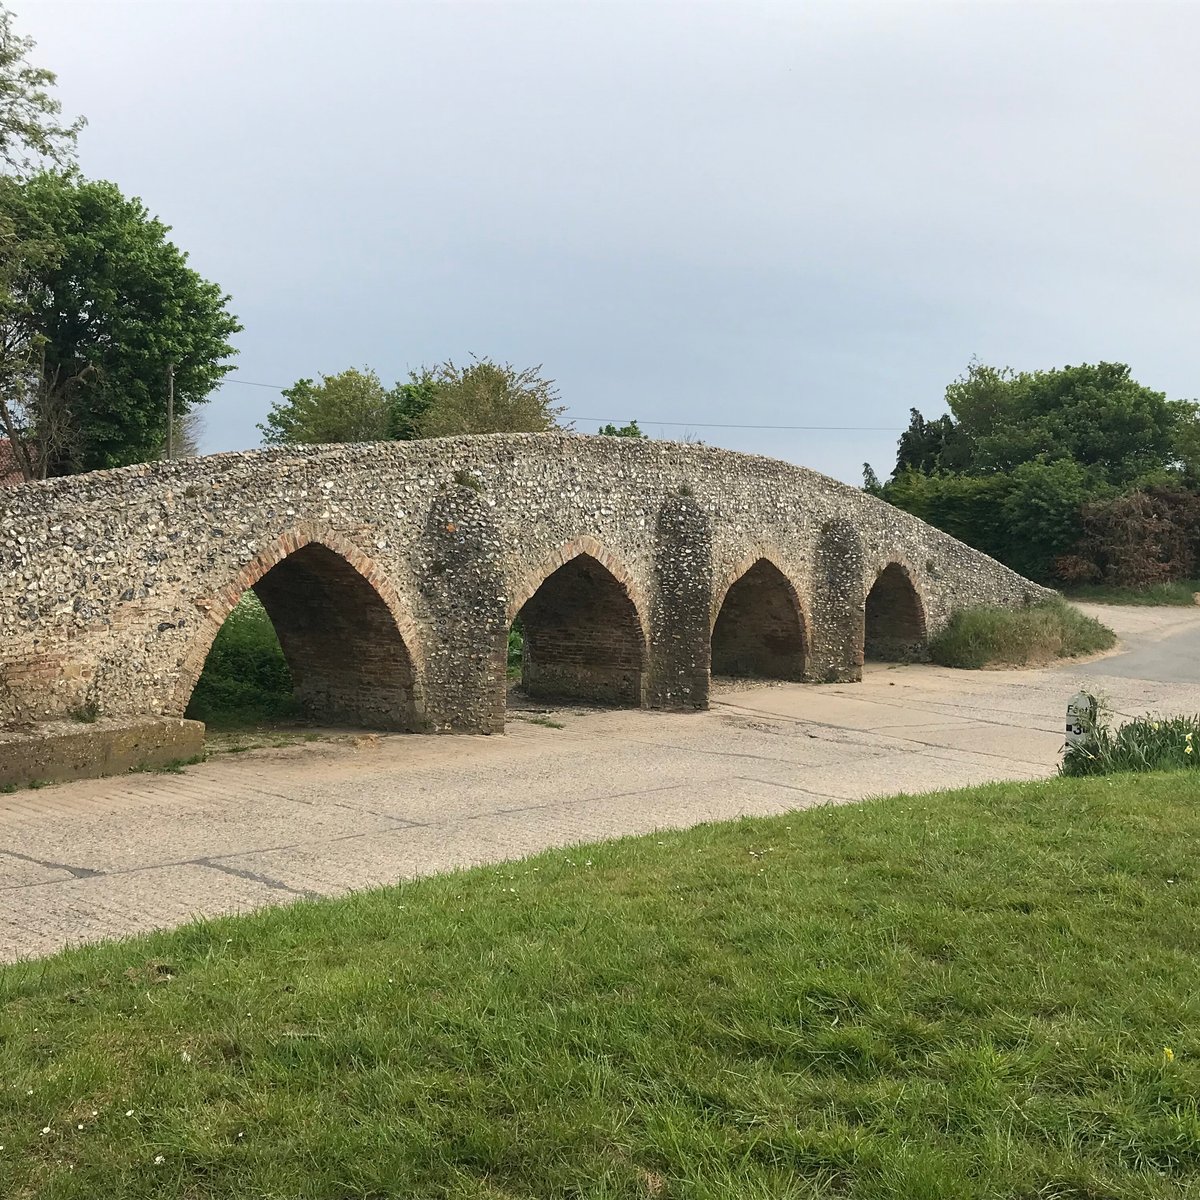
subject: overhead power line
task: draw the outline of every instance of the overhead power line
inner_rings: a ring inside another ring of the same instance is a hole
[[[695,421],[663,421],[638,418],[636,424],[691,429],[724,429],[778,431],[835,431],[858,432],[901,432],[904,427],[891,427],[851,425],[791,425],[716,423]],[[219,386],[231,383],[240,385],[267,388],[282,392],[285,386],[240,379],[225,378]],[[601,425],[622,423],[624,419],[616,418],[600,418],[584,416],[571,416],[571,421],[582,421]]]

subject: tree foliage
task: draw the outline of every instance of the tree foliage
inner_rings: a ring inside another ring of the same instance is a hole
[[[519,369],[510,364],[473,358],[469,364],[461,367],[448,360],[429,375],[430,403],[414,424],[421,437],[430,437],[499,432],[544,432],[558,427],[558,419],[565,410],[554,382],[541,376],[541,366]]]
[[[125,465],[158,457],[166,436],[166,371],[173,366],[176,410],[180,415],[204,401],[231,366],[226,362],[235,352],[228,339],[242,327],[227,309],[228,297],[187,265],[187,256],[168,240],[169,227],[152,217],[140,200],[126,198],[113,183],[85,180],[74,173],[43,172],[26,180],[0,179],[0,216],[24,246],[37,248],[9,272],[0,323],[0,416],[38,476]]]
[[[392,399],[375,372],[369,369],[359,370],[352,368],[334,375],[321,375],[319,383],[309,379],[301,379],[282,392],[283,400],[273,405],[264,424],[259,425],[266,443],[274,445],[319,444],[337,442],[363,442],[389,439],[392,428]]]
[[[635,419],[622,426],[617,426],[611,423],[606,424],[598,430],[598,435],[642,439],[648,437],[640,428]]]
[[[959,472],[968,469],[971,457],[970,439],[948,414],[929,421],[915,408],[910,410],[910,423],[899,439],[896,464],[894,475],[899,475],[906,471],[918,471],[928,473],[947,471]]]
[[[1011,470],[1026,462],[1070,459],[1106,483],[1124,486],[1172,464],[1180,422],[1186,419],[1186,407],[1168,401],[1165,395],[1137,383],[1126,364],[1101,362],[1050,370],[1017,373],[975,363],[946,390],[946,401],[957,429],[970,442],[971,454],[961,466],[940,463],[943,469],[973,470],[982,473]]]
[[[26,58],[36,45],[32,39],[18,35],[13,26],[13,13],[0,5],[0,160],[7,174],[24,174],[41,165],[65,166],[73,160],[77,135],[84,123],[82,117],[68,124],[61,121],[61,104],[50,92],[56,81],[56,75],[47,69],[33,66]]]
[[[1135,382],[1127,365],[1106,362],[1022,373],[974,362],[946,390],[947,414],[928,421],[914,408],[898,445],[896,471],[875,493],[1032,577],[1049,580],[1062,569],[1082,578],[1088,571],[1101,571],[1079,548],[1086,511],[1134,488],[1192,482],[1200,476],[1200,421],[1195,403],[1168,400],[1165,395]]]
[[[276,445],[381,440],[411,440],[427,437],[500,432],[539,432],[554,428],[562,411],[554,383],[541,377],[540,367],[522,369],[477,358],[464,368],[448,362],[434,369],[411,372],[408,380],[386,390],[374,370],[350,370],[315,381],[303,379],[282,392],[283,400],[273,406],[264,424],[259,426],[267,443]]]

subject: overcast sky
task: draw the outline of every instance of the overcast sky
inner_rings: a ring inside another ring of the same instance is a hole
[[[1130,362],[1138,379],[1177,398],[1197,396],[1200,259],[1196,133],[1200,109],[1200,5],[804,3],[501,3],[11,0],[21,30],[39,41],[34,60],[57,71],[65,110],[88,116],[79,151],[85,174],[113,180],[167,222],[196,269],[228,291],[242,324],[235,379],[273,384],[369,364],[390,384],[413,367],[473,354],[545,366],[583,432],[600,419],[639,419],[647,431],[776,455],[858,483],[865,458],[886,475],[910,405],[940,413],[944,388],[972,358],[1027,369],[1106,359]],[[274,393],[228,382],[206,408],[206,450],[250,448]],[[857,431],[718,429],[709,424],[855,426]]]

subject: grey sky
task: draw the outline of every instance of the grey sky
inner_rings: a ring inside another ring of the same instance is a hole
[[[202,273],[225,287],[243,324],[237,378],[274,384],[366,363],[389,383],[417,365],[476,354],[546,366],[575,417],[651,421],[685,422],[709,443],[774,454],[858,483],[864,458],[886,474],[909,406],[941,412],[943,389],[972,356],[1025,369],[1106,358],[1130,362],[1139,380],[1178,397],[1195,397],[1200,265],[1196,131],[1200,110],[1200,5],[731,3],[241,3],[12,0],[20,29],[38,39],[37,61],[57,71],[65,109],[88,116],[80,153],[82,169],[145,199]],[[251,447],[273,392],[228,383],[207,408],[206,450]],[[897,432],[778,432],[701,428],[706,423],[890,426]]]

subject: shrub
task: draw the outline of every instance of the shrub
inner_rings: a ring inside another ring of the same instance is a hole
[[[883,486],[881,493],[883,499],[1001,561],[1006,561],[1011,535],[1002,508],[1013,486],[1007,474],[982,477],[954,474],[927,475],[908,470]]]
[[[1105,721],[1098,721],[1085,745],[1067,747],[1060,771],[1065,776],[1101,775],[1121,772],[1143,772],[1197,767],[1200,756],[1200,716],[1159,719],[1148,716],[1134,719],[1114,731]]]
[[[524,641],[522,627],[518,618],[511,627],[508,634],[507,657],[507,673],[509,678],[520,678],[522,673]]]
[[[1074,553],[1061,557],[1056,564],[1056,574],[1067,583],[1102,583],[1116,587],[1142,588],[1191,578],[1200,559],[1200,495],[1180,488],[1152,487],[1082,506],[1082,535]]]
[[[301,713],[293,692],[292,678],[274,629],[265,610],[252,591],[247,591],[226,620],[215,639],[187,710],[186,716],[217,726],[252,724],[295,717]]]
[[[1073,599],[1103,604],[1120,604],[1146,606],[1194,606],[1196,594],[1200,592],[1200,579],[1186,579],[1144,587],[1126,587],[1102,584],[1083,584],[1070,588],[1070,594]]]
[[[957,610],[943,629],[930,643],[930,657],[940,665],[969,669],[978,669],[991,665],[1034,665],[1060,658],[1091,654],[1110,648],[1116,643],[1115,634],[1100,622],[1083,614],[1062,600],[1055,598],[1020,608],[976,607]]]

